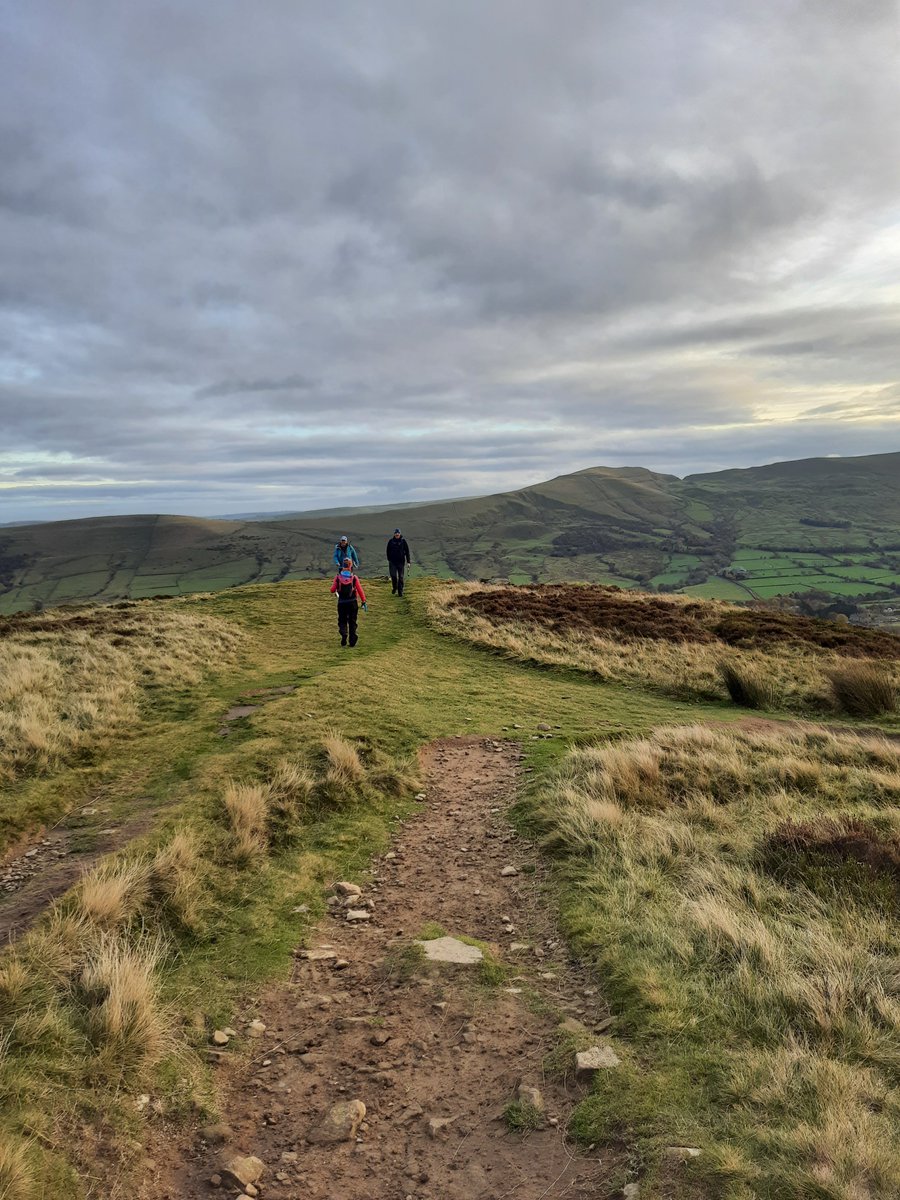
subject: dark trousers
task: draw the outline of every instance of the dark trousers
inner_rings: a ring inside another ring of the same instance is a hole
[[[358,640],[357,627],[359,606],[356,600],[338,602],[338,625],[342,644],[346,644],[348,637],[350,646],[355,646]]]
[[[389,568],[392,585],[392,592],[396,592],[402,595],[404,586],[405,562],[396,563],[389,560]]]

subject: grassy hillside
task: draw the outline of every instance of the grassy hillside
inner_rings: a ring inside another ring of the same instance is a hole
[[[145,1170],[145,1143],[217,1112],[215,1080],[203,1058],[212,1030],[231,1024],[265,980],[291,972],[291,951],[322,916],[329,880],[357,877],[412,806],[416,752],[431,739],[467,732],[520,744],[529,781],[521,795],[503,794],[521,831],[540,831],[556,857],[550,890],[573,946],[607,995],[621,1070],[598,1078],[572,1116],[569,1134],[585,1145],[627,1154],[648,1200],[889,1199],[900,1189],[895,1081],[898,1039],[896,923],[900,757],[895,741],[837,735],[843,717],[830,712],[827,728],[796,725],[775,695],[766,726],[747,729],[725,689],[687,688],[678,697],[640,669],[607,682],[578,656],[582,612],[550,603],[550,619],[573,631],[569,661],[471,641],[471,628],[448,629],[440,586],[417,580],[402,601],[376,581],[356,651],[339,648],[332,600],[321,580],[242,588],[181,599],[11,618],[0,626],[5,680],[18,680],[3,732],[1,849],[39,847],[44,829],[62,831],[75,855],[91,854],[110,827],[122,831],[118,852],[101,860],[0,961],[0,1190],[7,1200],[72,1200],[133,1193]],[[695,638],[772,639],[770,616],[737,611],[740,630],[721,625],[735,610],[655,598],[675,615],[658,643],[678,648],[691,621]],[[778,636],[818,670],[819,639],[806,623],[785,621]],[[845,637],[846,655],[888,636],[819,624],[818,633]],[[673,1191],[667,1146],[699,1147]],[[47,746],[34,744],[34,705],[45,705],[39,726],[76,727]],[[250,710],[222,725],[236,702]],[[877,718],[896,735],[898,717]]]
[[[862,458],[809,460],[679,479],[641,469],[592,468],[514,492],[375,512],[326,513],[279,519],[219,521],[170,516],[100,518],[0,530],[0,614],[69,602],[186,594],[246,584],[321,576],[330,569],[332,545],[346,531],[362,554],[364,575],[384,571],[384,544],[395,524],[405,530],[418,568],[437,577],[472,579],[506,578],[515,583],[577,579],[628,587],[641,586],[739,600],[818,589],[837,597],[865,600],[900,593],[900,454]]]

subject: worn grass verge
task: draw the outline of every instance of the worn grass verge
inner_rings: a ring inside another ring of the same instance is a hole
[[[656,1195],[654,1180],[674,1171],[708,1185],[721,1200],[780,1200],[784,1197],[886,1200],[900,1193],[900,1095],[900,993],[897,866],[900,747],[883,739],[838,737],[814,727],[788,732],[747,733],[700,726],[658,729],[651,737],[572,751],[540,802],[548,842],[565,861],[565,923],[581,954],[595,965],[624,1038],[622,1067],[600,1074],[592,1094],[575,1113],[572,1131],[586,1142],[630,1141],[644,1161],[648,1195]],[[701,1156],[675,1166],[673,1147],[699,1147]]]
[[[258,983],[284,969],[303,929],[291,912],[300,896],[318,906],[321,886],[332,873],[383,840],[388,817],[418,783],[409,763],[394,761],[390,799],[372,783],[385,778],[390,759],[332,733],[305,756],[278,759],[260,777],[220,778],[217,771],[190,817],[154,840],[101,863],[0,961],[0,1026],[5,1031],[0,1053],[0,1185],[7,1170],[10,1198],[40,1195],[98,1197],[126,1184],[139,1158],[142,1125],[159,1113],[171,1118],[210,1110],[212,1099],[202,1052],[213,1027],[227,1022],[249,978]],[[95,1146],[75,1144],[66,1135],[73,1121],[101,1128],[111,1153],[98,1158]],[[352,783],[341,775],[339,805],[335,801],[334,761],[350,768]],[[134,1096],[144,1089],[155,1098],[153,1108],[137,1110]]]
[[[185,689],[196,683],[214,662],[218,670],[232,659],[241,634],[229,623],[199,611],[144,602],[129,602],[106,609],[64,610],[6,621],[0,631],[0,784],[28,773],[44,773],[100,747],[106,740],[137,724],[146,687],[165,685]]]
[[[677,614],[685,608],[707,608],[723,636],[713,636],[704,624],[697,623],[697,637],[673,636],[682,633],[677,625],[670,640],[663,627],[653,636],[596,630],[580,625],[566,626],[564,614],[553,626],[517,615],[514,590],[456,583],[434,587],[428,598],[428,618],[438,630],[529,664],[575,668],[605,683],[639,685],[682,700],[732,700],[742,706],[818,714],[835,710],[834,673],[870,678],[876,673],[895,694],[900,686],[900,639],[880,634],[894,655],[876,669],[864,660],[846,658],[832,648],[777,641],[754,645],[752,640],[722,640],[733,635],[728,624],[731,613],[750,627],[754,615],[720,602],[687,601],[684,597],[643,597]],[[484,616],[477,608],[459,602],[483,594],[510,594],[509,609],[504,616]],[[622,592],[615,598],[618,605],[640,609],[642,595]],[[868,717],[893,710],[885,705],[854,711],[841,704],[839,709]]]

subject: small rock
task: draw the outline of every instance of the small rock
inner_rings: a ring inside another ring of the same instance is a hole
[[[437,939],[418,941],[417,945],[422,947],[426,960],[457,964],[470,964],[483,960],[483,953],[479,947],[469,945],[456,938],[446,936]]]
[[[256,1019],[249,1023],[247,1032],[250,1037],[257,1038],[261,1037],[265,1034],[267,1027],[262,1021]]]
[[[403,1110],[397,1119],[398,1123],[404,1125],[422,1115],[424,1111],[421,1106],[416,1103],[412,1103]]]
[[[512,942],[509,947],[509,951],[514,953],[527,950],[531,947],[526,943],[518,942]]]
[[[511,865],[504,866],[500,872],[501,877],[512,877],[516,876],[520,873],[517,868]]]
[[[227,1143],[233,1136],[233,1131],[231,1127],[223,1122],[203,1126],[200,1130],[200,1135],[203,1140],[212,1145]]]
[[[576,1071],[590,1073],[597,1070],[613,1068],[619,1066],[621,1061],[609,1045],[591,1047],[584,1051],[576,1053],[575,1059]]]
[[[298,956],[307,961],[329,961],[337,958],[336,954],[333,950],[329,950],[318,948],[300,950]]]
[[[370,921],[372,914],[368,909],[348,909],[346,915],[346,921],[353,923]]]
[[[356,1136],[358,1129],[366,1114],[366,1105],[360,1100],[340,1101],[332,1107],[321,1123],[307,1135],[307,1140],[313,1144],[329,1144],[350,1140]]]
[[[623,1186],[622,1192],[623,1200],[638,1200],[640,1189],[638,1182],[632,1182]]]
[[[426,792],[420,792],[415,795],[414,799],[419,802],[426,800]]]
[[[223,1180],[242,1189],[248,1184],[256,1184],[261,1178],[266,1168],[262,1160],[255,1156],[234,1156],[224,1162],[221,1171]]]
[[[701,1156],[701,1151],[699,1148],[686,1146],[672,1146],[666,1148],[665,1155],[669,1160],[679,1162],[684,1162]]]
[[[334,970],[338,971],[346,969],[351,965],[348,959],[337,958],[332,965]]]
[[[215,1188],[221,1187],[223,1181],[222,1176],[218,1173],[214,1173],[210,1176],[209,1181],[210,1185]]]
[[[296,906],[291,910],[293,914],[304,914],[310,912],[309,905],[305,904],[300,905]]]
[[[219,1046],[224,1046],[228,1044],[230,1040],[229,1036],[222,1030],[217,1029],[212,1033],[211,1040],[212,1044]]]
[[[362,894],[362,888],[358,885],[349,882],[341,881],[334,884],[334,890],[338,895],[345,896],[358,896]]]
[[[449,1127],[455,1118],[445,1118],[435,1117],[428,1120],[426,1128],[429,1136],[433,1139],[437,1139],[447,1135],[449,1131]]]
[[[236,1031],[232,1028],[225,1026],[222,1031],[230,1038],[238,1036]]]
[[[378,1031],[371,1036],[369,1040],[371,1045],[378,1047],[384,1046],[391,1040],[391,1036],[389,1033],[382,1031]]]
[[[545,1102],[541,1092],[537,1087],[522,1082],[517,1089],[517,1098],[521,1103],[529,1105],[538,1112],[544,1113],[545,1109]]]
[[[545,722],[541,722],[536,725],[536,728],[540,731],[549,731],[551,728],[550,724]]]
[[[253,1184],[247,1184],[244,1189],[245,1195],[251,1198],[251,1200],[259,1196],[259,1191]]]

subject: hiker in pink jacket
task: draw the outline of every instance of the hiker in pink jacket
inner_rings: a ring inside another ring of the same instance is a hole
[[[357,628],[359,605],[367,612],[366,597],[359,578],[354,574],[351,558],[345,558],[341,571],[335,576],[330,590],[332,594],[337,594],[338,624],[342,648],[348,645],[352,648],[357,644],[358,638]]]

